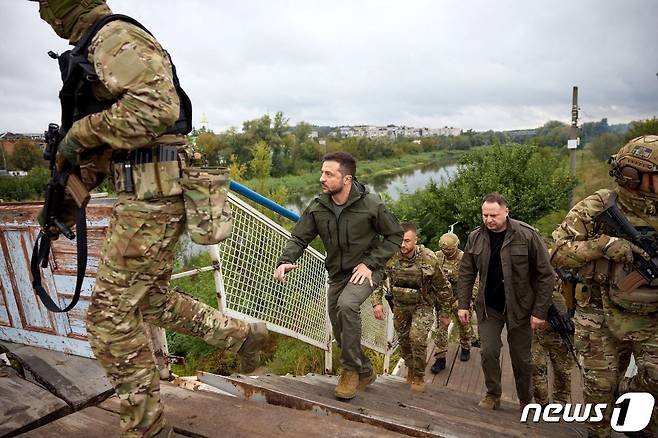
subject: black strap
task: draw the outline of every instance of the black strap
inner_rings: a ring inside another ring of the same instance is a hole
[[[59,313],[67,312],[75,307],[79,299],[86,269],[87,259],[87,235],[86,216],[84,208],[77,208],[76,215],[76,230],[77,236],[76,240],[77,252],[77,275],[76,286],[73,297],[69,305],[62,309],[49,295],[42,285],[41,280],[41,276],[40,265],[45,268],[48,264],[48,258],[51,246],[51,240],[49,235],[43,231],[40,232],[36,239],[32,254],[31,261],[32,285],[38,296],[47,309],[52,312]]]

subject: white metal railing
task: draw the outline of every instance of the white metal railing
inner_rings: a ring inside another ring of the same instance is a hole
[[[324,265],[324,256],[309,246],[297,263],[298,268],[286,275],[286,281],[282,284],[273,279],[275,263],[291,233],[229,191],[228,201],[232,210],[234,221],[232,234],[230,238],[218,245],[208,246],[213,265],[172,275],[172,279],[213,271],[220,309],[228,316],[250,321],[265,321],[270,330],[298,339],[325,351],[325,372],[332,372],[331,358],[332,338],[331,326],[327,313],[327,275]],[[392,313],[385,304],[385,320],[379,321],[374,318],[370,300],[366,300],[361,308],[362,324],[362,344],[384,355],[384,371],[388,372],[391,354],[395,347]]]

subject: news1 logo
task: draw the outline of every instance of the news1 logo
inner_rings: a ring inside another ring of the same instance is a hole
[[[612,429],[618,432],[634,432],[643,430],[650,422],[655,402],[653,395],[645,392],[633,392],[620,395],[614,404],[610,422]],[[523,423],[527,422],[531,411],[534,410],[533,415],[530,421],[535,423],[541,420],[545,422],[558,422],[562,421],[567,423],[578,422],[599,422],[604,420],[605,412],[608,407],[607,404],[563,404],[550,403],[543,408],[540,404],[533,403],[525,406],[520,419]]]

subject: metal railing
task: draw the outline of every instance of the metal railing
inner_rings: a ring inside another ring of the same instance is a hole
[[[213,271],[220,310],[229,316],[249,321],[265,321],[270,330],[295,338],[325,351],[325,372],[330,373],[332,369],[332,333],[327,311],[327,275],[324,263],[325,256],[309,246],[297,263],[298,268],[288,273],[284,283],[275,282],[273,275],[276,261],[291,233],[230,191],[228,201],[233,213],[234,223],[231,237],[222,243],[208,247],[213,265],[175,274],[172,279]],[[384,321],[374,319],[370,300],[366,300],[361,308],[362,324],[362,344],[384,355],[384,373],[389,371],[390,357],[396,346],[394,335],[392,313],[386,304]],[[241,185],[231,181],[230,188],[251,200],[292,220],[298,220],[299,216],[281,206]]]

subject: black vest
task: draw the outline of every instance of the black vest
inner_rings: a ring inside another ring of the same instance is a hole
[[[88,30],[74,48],[63,53],[58,57],[63,85],[59,95],[62,111],[62,118],[61,129],[63,133],[67,132],[74,122],[88,115],[108,109],[117,100],[100,100],[95,97],[92,91],[92,84],[99,80],[92,63],[88,62],[88,47],[96,33],[106,24],[115,20],[122,20],[132,24],[152,35],[146,28],[134,19],[124,15],[114,14],[103,17]],[[163,134],[188,134],[192,128],[192,108],[190,99],[181,87],[176,73],[176,69],[168,53],[166,53],[172,66],[173,82],[180,100],[180,110],[179,117],[175,124],[167,129]]]

